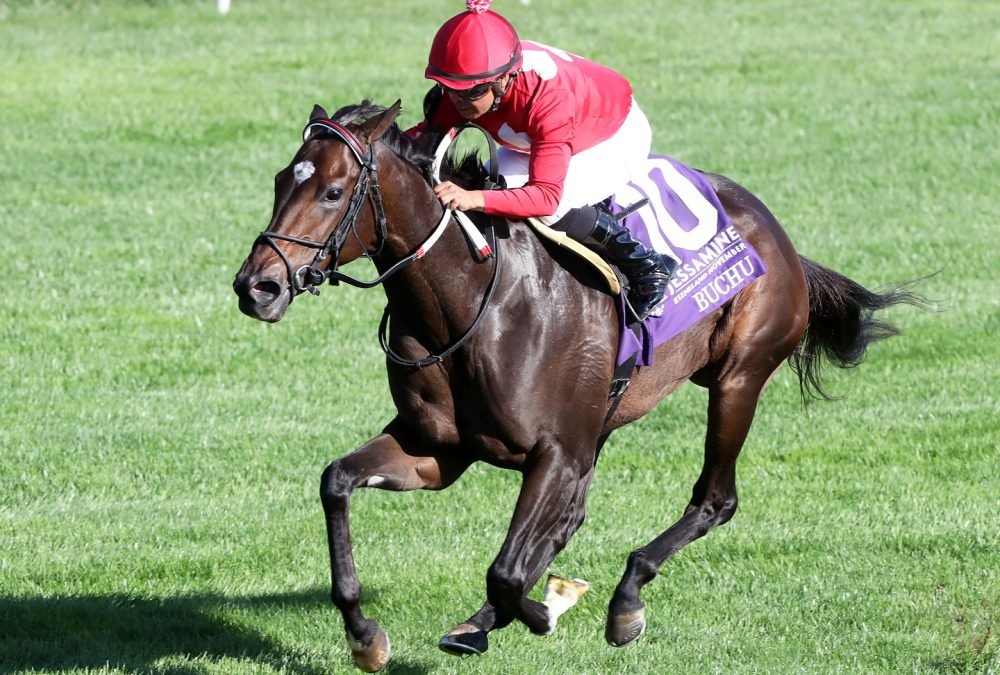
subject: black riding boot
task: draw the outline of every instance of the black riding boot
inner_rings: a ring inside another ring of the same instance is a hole
[[[673,258],[655,252],[633,238],[629,230],[618,222],[613,215],[599,208],[588,206],[572,210],[552,226],[566,232],[572,238],[596,250],[610,263],[619,268],[629,281],[628,301],[639,320],[645,320],[663,300],[666,290],[677,264]]]

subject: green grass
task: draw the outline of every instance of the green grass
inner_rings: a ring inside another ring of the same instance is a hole
[[[650,627],[638,645],[617,651],[603,643],[603,614],[628,552],[655,536],[680,514],[700,466],[705,395],[686,386],[644,420],[612,437],[593,483],[588,521],[552,567],[555,572],[587,578],[595,587],[548,638],[532,637],[520,624],[496,633],[484,658],[459,661],[436,650],[437,638],[481,605],[485,571],[503,539],[518,487],[517,475],[477,466],[445,493],[358,492],[352,504],[354,542],[367,610],[392,638],[396,673],[1000,672],[1000,395],[1000,282],[995,194],[1000,168],[1000,11],[980,1],[619,3],[534,1],[500,6],[525,36],[592,56],[627,74],[656,131],[656,149],[747,184],[776,213],[801,252],[873,288],[941,269],[920,286],[944,311],[891,310],[906,335],[876,347],[861,370],[830,379],[844,401],[801,406],[793,376],[784,368],[765,395],[739,467],[741,507],[733,522],[677,554],[645,592]],[[0,448],[0,671],[213,673],[350,672],[340,617],[326,599],[328,570],[317,488],[323,466],[376,433],[392,411],[374,331],[385,299],[381,292],[338,288],[298,301],[280,325],[258,324],[240,315],[228,284],[270,212],[272,175],[290,159],[311,106],[404,100],[403,124],[416,122],[426,84],[420,77],[432,31],[462,4],[417,0],[298,4],[241,0],[222,18],[209,2],[117,2],[0,2]]]

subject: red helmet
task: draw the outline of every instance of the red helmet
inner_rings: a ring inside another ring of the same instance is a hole
[[[519,67],[522,61],[520,42],[514,27],[503,17],[488,9],[489,2],[467,0],[468,11],[452,17],[438,31],[433,41],[425,76],[449,88],[461,90],[494,80]]]

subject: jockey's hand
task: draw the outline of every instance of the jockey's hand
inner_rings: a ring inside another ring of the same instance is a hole
[[[463,211],[483,211],[485,204],[482,191],[476,190],[466,190],[448,181],[435,185],[434,191],[443,206]]]

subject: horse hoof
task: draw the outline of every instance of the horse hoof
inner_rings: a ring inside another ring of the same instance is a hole
[[[644,616],[644,606],[634,611],[618,615],[609,614],[605,631],[605,637],[608,643],[617,647],[622,647],[638,639],[644,631],[646,627]]]
[[[438,645],[440,649],[452,655],[463,656],[472,654],[480,655],[488,650],[488,637],[486,632],[470,624],[466,623],[461,625],[442,638]]]
[[[546,583],[543,603],[550,607],[554,605],[561,607],[565,605],[564,611],[576,604],[583,595],[590,589],[591,585],[587,581],[580,579],[568,579],[550,573]]]
[[[376,672],[382,669],[390,659],[391,649],[388,637],[381,628],[377,626],[375,634],[370,643],[366,646],[362,645],[353,639],[348,632],[347,640],[350,647],[355,665],[364,672]]]
[[[590,588],[590,584],[583,579],[569,579],[550,574],[546,583],[543,604],[548,608],[548,630],[545,634],[551,634],[555,629],[559,617],[576,604],[580,599]]]

